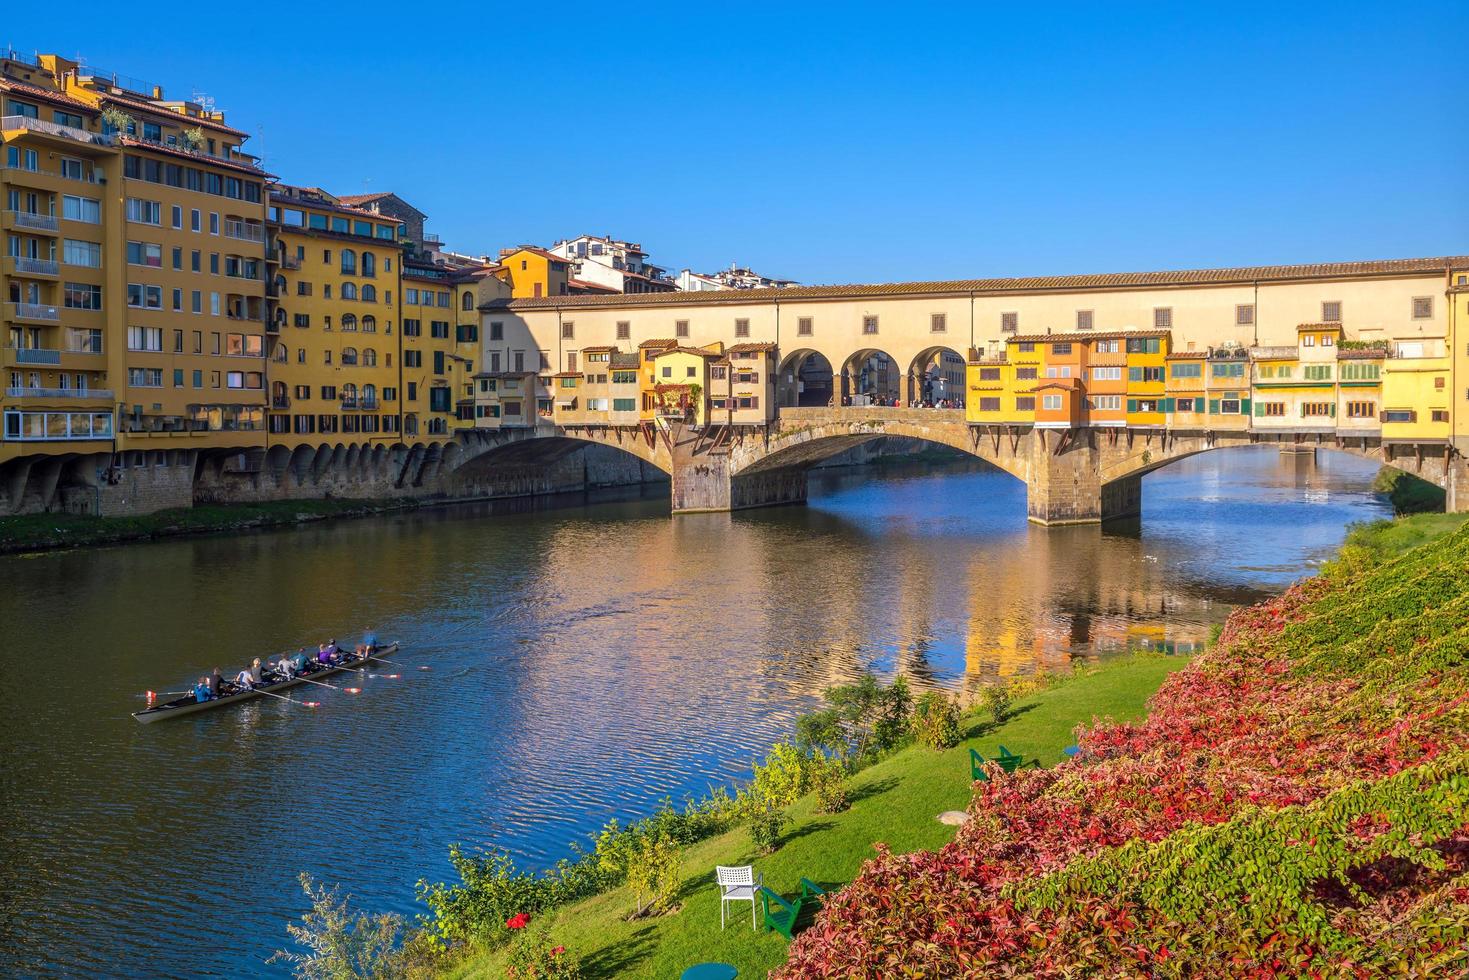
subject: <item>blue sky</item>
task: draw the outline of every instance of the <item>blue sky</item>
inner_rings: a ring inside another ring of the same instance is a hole
[[[68,8],[64,25],[40,3],[12,4],[0,26],[0,45],[84,55],[88,63],[164,85],[169,96],[208,92],[281,179],[348,193],[393,189],[420,208],[449,246],[471,253],[595,232],[641,241],[657,264],[708,270],[734,262],[809,283],[1076,273],[1469,253],[1469,75],[1463,7],[1449,4],[1107,5],[869,5],[639,5],[639,13],[582,5],[483,6],[442,2],[423,6],[432,16],[403,16],[417,5],[364,0],[347,8],[313,4],[191,5],[186,14],[122,28],[114,5]]]

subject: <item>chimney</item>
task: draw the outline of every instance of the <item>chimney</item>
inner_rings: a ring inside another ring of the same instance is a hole
[[[163,96],[163,90],[161,86],[154,85],[152,89],[152,98],[155,100],[162,100]]]

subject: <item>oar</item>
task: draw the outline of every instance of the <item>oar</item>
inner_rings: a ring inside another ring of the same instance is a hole
[[[135,696],[147,698],[151,695],[154,699],[175,696],[182,696],[188,694],[193,694],[191,689],[186,691],[162,692],[145,692]]]
[[[337,686],[298,675],[295,679],[303,682],[315,684],[321,686],[327,687],[334,690],[342,690],[344,689]]]
[[[262,688],[254,688],[254,693],[264,694],[299,705],[309,707],[316,707],[320,703],[314,702],[298,702],[289,697],[271,692]]]

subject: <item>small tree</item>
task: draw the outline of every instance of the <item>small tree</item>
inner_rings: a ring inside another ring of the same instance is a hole
[[[981,694],[980,702],[983,707],[991,716],[996,725],[1003,723],[1009,715],[1011,704],[1011,697],[1008,687],[1003,684],[995,684],[985,687]]]
[[[761,854],[772,854],[779,846],[781,835],[787,819],[784,811],[767,800],[764,805],[752,816],[750,823],[750,831],[752,843]]]
[[[888,750],[902,743],[907,736],[910,726],[910,717],[913,707],[913,700],[910,687],[904,675],[899,674],[890,686],[884,689],[879,696],[878,719],[874,727],[874,746],[880,751]]]
[[[196,127],[182,131],[182,139],[187,149],[198,151],[205,145],[206,139],[202,127]]]
[[[961,738],[960,713],[957,702],[938,690],[925,693],[919,700],[912,721],[914,733],[920,743],[938,750],[950,748],[958,744]]]
[[[635,892],[635,915],[640,915],[650,908],[659,912],[670,911],[677,893],[680,865],[680,856],[678,846],[669,834],[661,832],[640,834],[629,850],[626,873],[627,883]]]
[[[298,878],[312,908],[301,917],[301,923],[287,923],[287,932],[296,943],[306,948],[304,954],[279,949],[268,962],[290,964],[294,976],[306,980],[346,980],[392,976],[398,973],[394,947],[403,926],[403,920],[397,915],[354,912],[349,907],[350,896],[340,896],[339,887],[328,888],[317,883],[304,871]]]
[[[127,133],[135,124],[134,118],[122,110],[115,107],[109,107],[103,110],[101,117],[105,131]]]
[[[850,805],[847,789],[846,774],[842,764],[836,760],[823,757],[813,761],[811,777],[812,788],[816,797],[816,809],[822,813],[833,814],[846,810]]]

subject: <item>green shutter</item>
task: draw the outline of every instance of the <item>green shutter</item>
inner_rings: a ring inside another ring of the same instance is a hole
[[[1336,403],[1332,401],[1329,405],[1329,416],[1335,417],[1336,413]]]
[[[1208,413],[1212,415],[1219,414],[1220,399],[1209,399],[1208,406]]]
[[[1242,414],[1247,416],[1250,415],[1251,409],[1251,398],[1243,398],[1241,401],[1241,410]]]
[[[1127,413],[1137,413],[1137,399],[1127,399]]]
[[[1171,397],[1165,397],[1162,401],[1161,411],[1167,413],[1171,413],[1175,411],[1175,398]]]
[[[1257,417],[1264,417],[1264,407],[1263,403],[1256,403],[1254,407],[1255,408],[1254,415]]]

